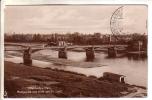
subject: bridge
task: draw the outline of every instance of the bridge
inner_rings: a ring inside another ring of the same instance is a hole
[[[103,52],[103,50],[108,52],[108,57],[116,57],[117,55],[117,50],[125,50],[127,46],[128,45],[94,45],[78,46],[56,46],[46,47],[42,44],[29,45],[25,44],[13,43],[7,43],[3,44],[5,45],[5,51],[18,51],[23,53],[23,61],[25,65],[31,65],[32,63],[32,59],[31,57],[32,53],[37,52],[41,50],[57,50],[58,52],[58,58],[68,59],[67,54],[68,50],[73,50],[71,49],[79,48],[84,49],[84,50],[86,53],[86,57],[87,61],[91,61],[95,58],[95,54],[94,52],[98,49],[102,50]],[[15,47],[17,48],[14,48]]]

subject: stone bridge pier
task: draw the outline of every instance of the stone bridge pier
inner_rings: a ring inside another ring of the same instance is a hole
[[[60,47],[58,54],[58,58],[68,59],[67,58],[67,48],[65,47],[61,48]]]
[[[94,48],[92,47],[88,47],[86,50],[86,60],[89,61],[93,61],[95,57],[94,50]]]
[[[108,50],[108,57],[116,57],[117,56],[117,52],[116,47],[109,47]]]
[[[31,66],[32,64],[31,52],[31,48],[29,47],[28,49],[24,50],[23,55],[23,64],[26,65]]]

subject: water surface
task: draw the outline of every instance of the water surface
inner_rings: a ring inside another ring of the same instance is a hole
[[[140,85],[143,86],[147,87],[147,69],[148,71],[147,63],[147,59],[134,59],[130,57],[112,58],[107,58],[107,54],[106,54],[102,52],[98,53],[95,53],[95,58],[93,62],[102,64],[103,65],[108,65],[104,67],[100,67],[92,66],[92,68],[83,68],[83,66],[79,66],[75,67],[71,66],[63,66],[61,67],[53,66],[52,62],[47,62],[35,60],[33,61],[33,65],[40,67],[46,67],[57,68],[63,70],[71,71],[84,74],[88,76],[91,75],[93,75],[97,77],[101,77],[103,74],[103,72],[112,72],[118,74],[125,75],[126,77],[126,81],[130,84]],[[68,51],[68,59],[76,62],[80,62],[81,63],[86,61],[86,57],[85,52],[80,52]],[[53,50],[41,50],[43,51],[36,52],[35,55],[37,55],[37,54],[45,56],[49,56],[53,58],[58,58],[58,52]],[[18,57],[13,57],[15,58],[8,58],[4,60],[6,60],[18,63],[20,63],[22,62],[22,58]]]

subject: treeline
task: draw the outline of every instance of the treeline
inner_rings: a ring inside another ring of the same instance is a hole
[[[93,45],[110,44],[116,43],[117,44],[126,44],[131,43],[137,41],[144,41],[144,42],[147,46],[147,35],[143,35],[136,33],[132,34],[116,35],[103,34],[99,33],[89,34],[84,34],[76,32],[74,33],[60,34],[56,33],[48,34],[19,34],[15,33],[11,34],[5,33],[5,42],[22,42],[26,43],[31,42],[43,43],[54,42],[56,43],[60,41],[63,41],[74,44],[75,45]]]

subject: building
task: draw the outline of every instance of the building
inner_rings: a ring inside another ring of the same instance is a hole
[[[116,82],[125,83],[125,76],[123,75],[116,74],[109,72],[104,72],[103,74],[103,78],[107,80]]]

